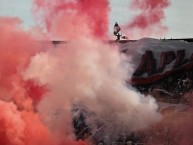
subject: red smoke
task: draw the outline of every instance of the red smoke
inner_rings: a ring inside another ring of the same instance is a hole
[[[167,27],[162,24],[163,19],[164,21],[165,15],[164,10],[170,5],[170,1],[168,0],[132,0],[131,5],[131,9],[136,10],[134,11],[139,11],[139,14],[135,16],[131,22],[126,26],[127,30],[127,34],[134,37],[138,36],[136,37],[145,37],[153,35],[156,36],[161,36],[167,32]]]
[[[47,91],[48,91],[46,88],[46,86],[40,86],[36,84],[37,83],[32,80],[29,80],[25,82],[25,88],[27,92],[27,95],[31,98],[33,99],[34,103],[38,103],[42,98],[43,94]]]
[[[108,0],[61,0],[50,1],[48,0],[35,0],[35,3],[34,14],[37,20],[39,20],[46,26],[47,30],[55,36],[58,36],[66,39],[70,39],[79,36],[85,36],[89,34],[101,38],[106,38],[108,30],[109,20],[109,13],[110,11],[109,4]]]
[[[28,64],[32,56],[41,51],[41,49],[37,42],[33,41],[32,40],[32,36],[27,32],[23,31],[20,24],[21,24],[20,20],[17,18],[0,18],[0,33],[1,31],[0,40],[0,81],[0,87],[1,89],[0,94],[0,98],[2,98],[6,100],[13,100],[16,102],[22,99],[25,99],[27,91],[24,87],[25,86],[25,82],[21,79],[22,77],[22,72]],[[36,94],[36,91],[34,91],[34,94]]]
[[[1,31],[0,40],[0,102],[0,145],[64,145],[85,145],[85,142],[77,142],[72,139],[72,136],[64,135],[60,138],[57,138],[58,134],[57,132],[52,132],[46,124],[44,124],[40,118],[39,114],[36,110],[36,105],[41,99],[42,95],[48,91],[45,86],[40,86],[33,80],[23,80],[23,73],[28,65],[31,59],[31,57],[41,52],[45,51],[40,44],[40,42],[34,40],[32,36],[29,32],[23,31],[21,25],[21,21],[17,18],[4,18],[0,17],[0,33]]]

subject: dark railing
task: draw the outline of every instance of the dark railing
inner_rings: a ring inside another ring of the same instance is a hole
[[[111,44],[112,43],[120,43],[135,42],[139,40],[118,40],[120,41],[112,40],[107,40],[106,42]],[[176,40],[182,40],[188,42],[193,42],[193,38],[179,38],[175,39],[171,38],[172,39],[159,39],[162,40],[167,40],[171,41]],[[66,44],[70,41],[63,41],[53,40],[52,43],[57,45],[58,44]]]

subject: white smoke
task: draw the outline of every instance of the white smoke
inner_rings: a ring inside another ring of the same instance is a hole
[[[46,123],[48,123],[53,130],[64,130],[68,133],[72,132],[72,127],[69,125],[71,121],[70,116],[71,104],[78,104],[86,107],[90,112],[94,112],[94,117],[87,120],[89,124],[95,126],[96,120],[108,124],[106,128],[106,132],[117,132],[124,131],[128,129],[131,131],[147,127],[153,123],[159,121],[161,116],[157,111],[157,105],[155,101],[152,97],[143,95],[135,91],[132,87],[127,85],[126,82],[133,72],[133,67],[129,58],[120,53],[117,47],[94,40],[85,39],[69,42],[67,45],[63,44],[56,46],[55,48],[49,49],[45,52],[40,53],[33,57],[29,65],[24,74],[24,79],[35,79],[41,85],[47,85],[48,91],[38,106],[38,110]]]

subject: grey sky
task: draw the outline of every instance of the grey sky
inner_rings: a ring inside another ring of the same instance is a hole
[[[162,22],[169,27],[169,33],[164,37],[169,38],[182,38],[189,37],[193,38],[193,0],[171,0],[171,5],[165,11],[166,15],[166,19]],[[31,14],[31,10],[32,0],[0,0],[0,16],[16,16],[20,17],[23,21],[25,26],[28,27],[34,25],[33,19]],[[109,30],[111,34],[113,28],[114,22],[118,22],[121,24],[123,24],[129,21],[134,15],[135,17],[135,12],[128,9],[130,2],[130,0],[111,0],[110,7],[111,5],[110,23]]]

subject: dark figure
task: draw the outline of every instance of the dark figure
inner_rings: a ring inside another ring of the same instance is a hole
[[[121,30],[121,29],[117,22],[116,22],[114,26],[114,33],[112,33],[116,36],[117,36],[116,42],[117,41],[119,41],[121,37],[121,32],[120,34]]]

